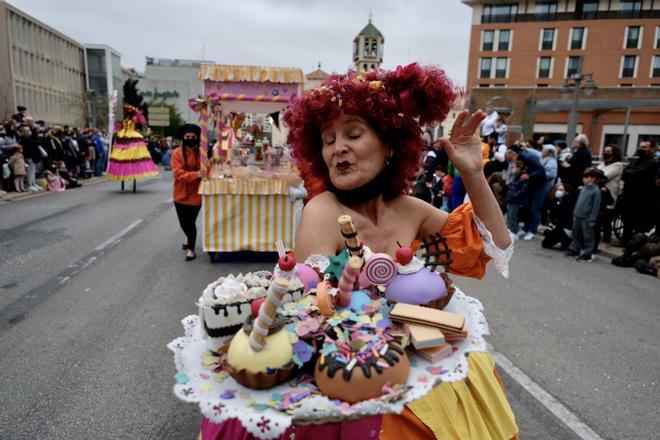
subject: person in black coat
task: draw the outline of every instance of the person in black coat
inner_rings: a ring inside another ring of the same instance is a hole
[[[624,183],[623,190],[623,215],[624,227],[622,240],[625,245],[629,242],[634,233],[646,233],[649,228],[655,208],[654,195],[658,163],[653,157],[655,150],[655,142],[651,140],[642,140],[639,144],[636,154],[638,158],[624,169],[621,179]]]
[[[565,172],[560,173],[563,177],[563,181],[564,181],[576,187],[580,186],[582,182],[582,176],[585,169],[591,167],[592,163],[592,157],[589,148],[589,140],[585,134],[579,134],[574,139],[572,145],[574,151],[569,160],[562,163],[563,171]]]
[[[549,217],[550,227],[544,231],[544,238],[541,244],[543,248],[551,248],[559,244],[562,251],[567,250],[570,245],[572,240],[568,233],[572,230],[573,224],[573,212],[577,198],[577,191],[569,184],[558,184],[554,193],[551,198],[549,209]]]

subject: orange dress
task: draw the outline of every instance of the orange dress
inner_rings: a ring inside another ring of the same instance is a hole
[[[407,405],[401,415],[388,414],[383,417],[380,435],[381,440],[439,439],[444,440],[477,439],[481,440],[517,438],[518,430],[515,419],[496,371],[494,359],[490,353],[482,352],[473,352],[468,355],[468,373],[466,379],[462,381],[442,383],[425,396]],[[486,266],[491,259],[483,253],[484,244],[473,217],[472,204],[463,204],[451,213],[441,233],[447,240],[447,244],[452,250],[451,258],[453,262],[449,269],[449,273],[481,279],[485,276]]]

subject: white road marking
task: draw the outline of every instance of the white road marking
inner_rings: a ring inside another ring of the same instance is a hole
[[[583,422],[571,411],[564,405],[556,399],[503,355],[497,352],[492,352],[498,366],[516,381],[544,406],[560,420],[580,438],[586,440],[604,440]]]
[[[111,237],[100,245],[95,248],[96,251],[101,251],[113,245],[132,230],[138,226],[143,222],[143,219],[139,219],[134,222],[121,231]]]

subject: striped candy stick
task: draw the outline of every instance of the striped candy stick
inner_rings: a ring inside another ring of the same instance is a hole
[[[277,278],[269,287],[266,299],[261,306],[257,317],[254,321],[252,330],[249,337],[249,343],[251,348],[255,351],[260,351],[264,348],[269,328],[272,324],[278,308],[282,303],[282,297],[286,294],[289,282],[283,278]]]
[[[363,247],[362,243],[358,240],[357,235],[352,219],[349,215],[343,215],[338,218],[338,222],[340,226],[341,233],[345,240],[345,244],[349,250],[350,255],[359,257],[363,262],[364,258],[364,254]]]
[[[209,109],[207,100],[205,100],[201,103],[200,110],[200,125],[201,129],[200,150],[200,163],[203,170],[208,170],[208,129]]]
[[[353,288],[363,263],[363,259],[357,256],[351,256],[344,268],[341,277],[338,282],[338,289],[339,291],[337,301],[338,305],[343,307],[348,305],[351,300]]]

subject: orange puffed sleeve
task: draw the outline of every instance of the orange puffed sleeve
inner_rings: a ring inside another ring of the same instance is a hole
[[[486,271],[486,265],[491,259],[483,253],[483,241],[473,218],[473,208],[471,203],[465,203],[450,213],[446,223],[440,233],[447,240],[447,244],[451,250],[451,255],[452,263],[449,267],[449,272],[458,275],[471,277],[479,279],[484,278]]]

